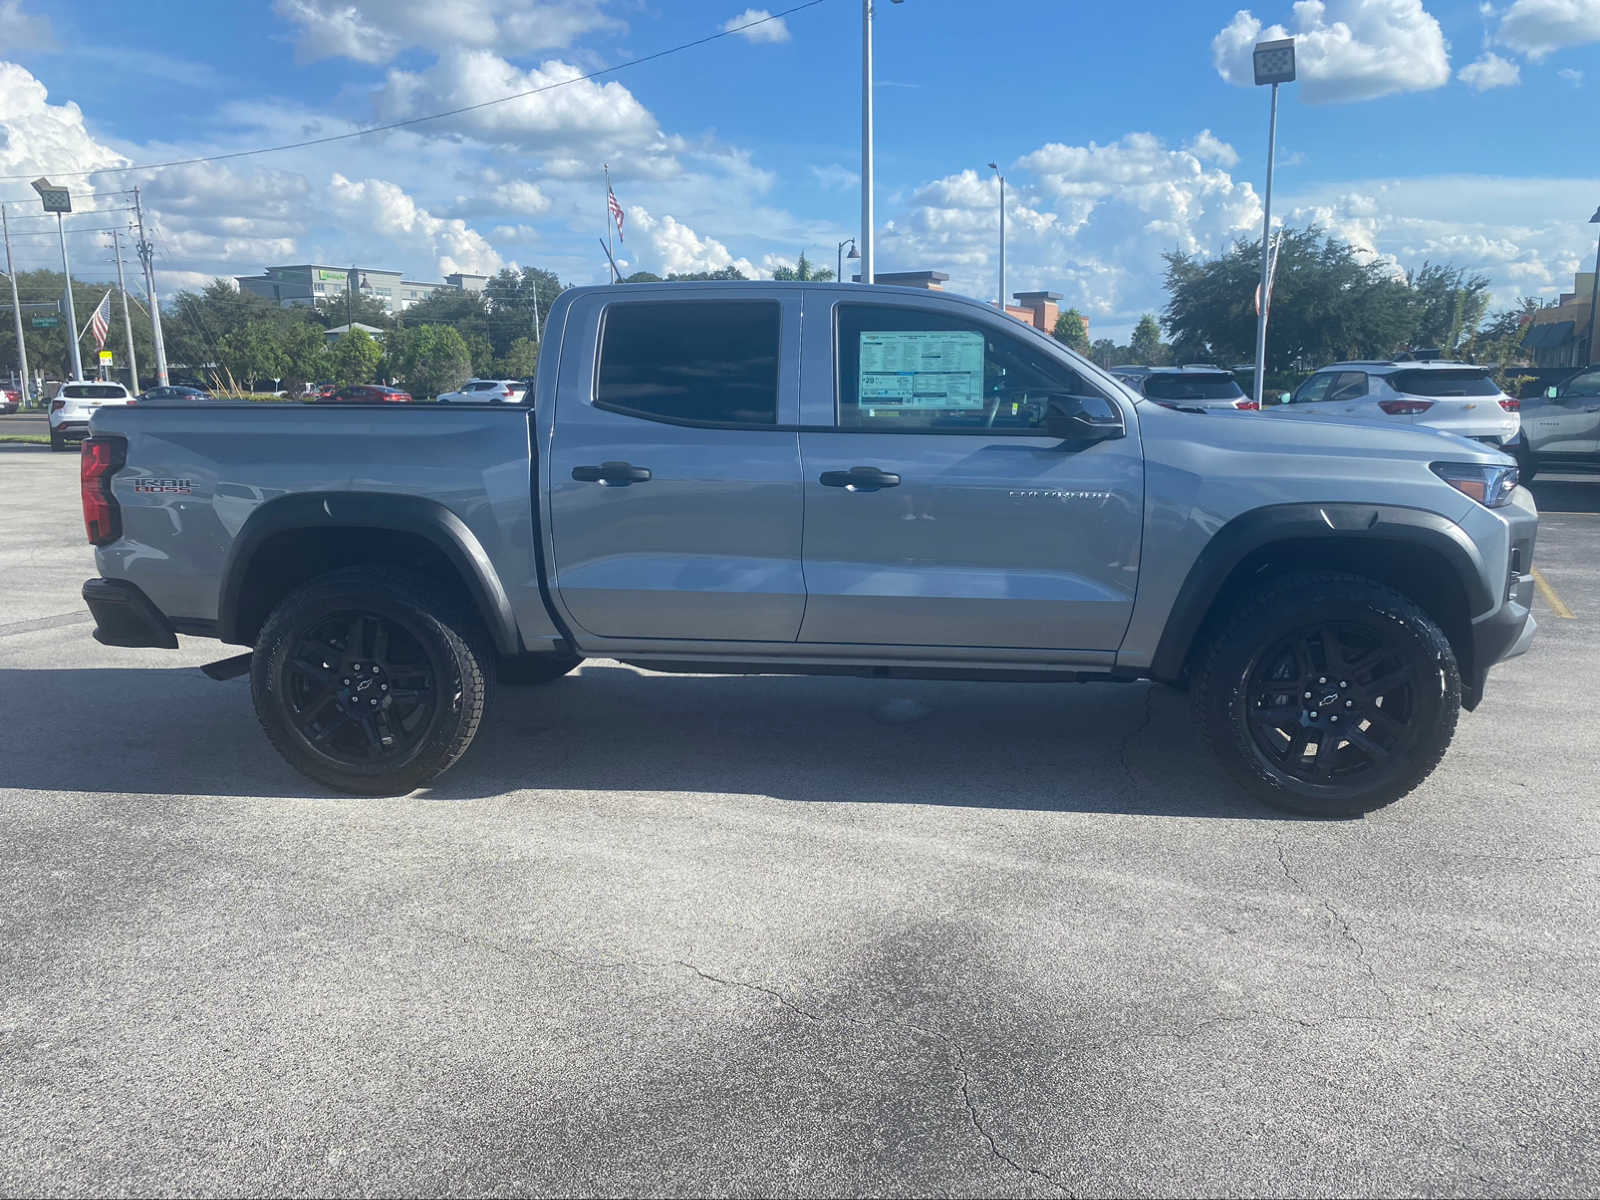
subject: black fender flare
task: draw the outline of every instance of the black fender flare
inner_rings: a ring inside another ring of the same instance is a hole
[[[1485,577],[1483,560],[1477,548],[1458,525],[1435,512],[1400,506],[1346,503],[1291,503],[1252,509],[1232,519],[1213,536],[1192,565],[1180,589],[1152,661],[1150,673],[1154,679],[1171,681],[1181,677],[1192,644],[1220,591],[1234,570],[1250,556],[1277,543],[1336,540],[1342,544],[1365,542],[1424,548],[1440,555],[1448,563],[1461,585],[1473,618],[1492,609],[1497,601]]]
[[[218,610],[218,637],[225,642],[241,644],[240,618],[244,585],[254,555],[268,539],[284,533],[324,528],[357,527],[419,535],[437,548],[456,569],[499,653],[518,654],[522,648],[512,604],[485,548],[462,519],[441,503],[418,496],[363,492],[309,492],[277,497],[257,507],[233,540],[224,563]]]

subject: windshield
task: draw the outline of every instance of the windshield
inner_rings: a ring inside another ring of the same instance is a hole
[[[1198,374],[1152,374],[1145,379],[1144,393],[1148,398],[1163,400],[1217,400],[1241,398],[1244,394],[1234,378],[1224,373]]]
[[[1391,384],[1396,391],[1411,395],[1433,397],[1490,396],[1499,395],[1499,389],[1486,371],[1474,369],[1453,370],[1401,371],[1391,376]]]

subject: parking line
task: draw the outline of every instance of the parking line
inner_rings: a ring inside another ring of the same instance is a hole
[[[1537,590],[1546,603],[1560,619],[1575,619],[1575,615],[1572,611],[1562,600],[1539,569],[1536,567],[1532,569],[1532,574]]]

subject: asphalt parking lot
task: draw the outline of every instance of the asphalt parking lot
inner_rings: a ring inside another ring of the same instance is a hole
[[[1499,667],[1435,777],[1400,804],[1358,822],[1290,820],[1243,799],[1195,743],[1183,696],[1144,684],[1063,686],[658,676],[599,661],[548,688],[501,690],[475,749],[436,789],[395,801],[320,793],[279,760],[255,725],[245,680],[214,684],[196,669],[226,651],[196,640],[176,652],[113,650],[93,642],[77,590],[94,566],[79,520],[75,456],[0,444],[0,1192],[8,1194],[1104,1194],[1591,1195],[1600,1190],[1600,1017],[1600,718],[1600,477],[1541,480],[1539,636],[1530,655]]]

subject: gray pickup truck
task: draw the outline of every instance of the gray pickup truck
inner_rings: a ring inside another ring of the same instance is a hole
[[[103,644],[175,647],[180,634],[253,648],[208,669],[217,677],[249,672],[259,721],[282,754],[309,777],[348,792],[397,795],[427,783],[459,759],[476,735],[492,683],[550,682],[595,655],[654,670],[1105,683],[1149,679],[1190,689],[1202,735],[1241,785],[1267,802],[1322,816],[1366,812],[1407,794],[1440,762],[1462,709],[1478,705],[1489,666],[1528,647],[1536,510],[1505,455],[1446,433],[1159,407],[1033,329],[972,300],[894,287],[752,283],[613,286],[565,291],[551,312],[531,405],[102,408],[83,451],[84,511],[100,574],[83,588]]]

